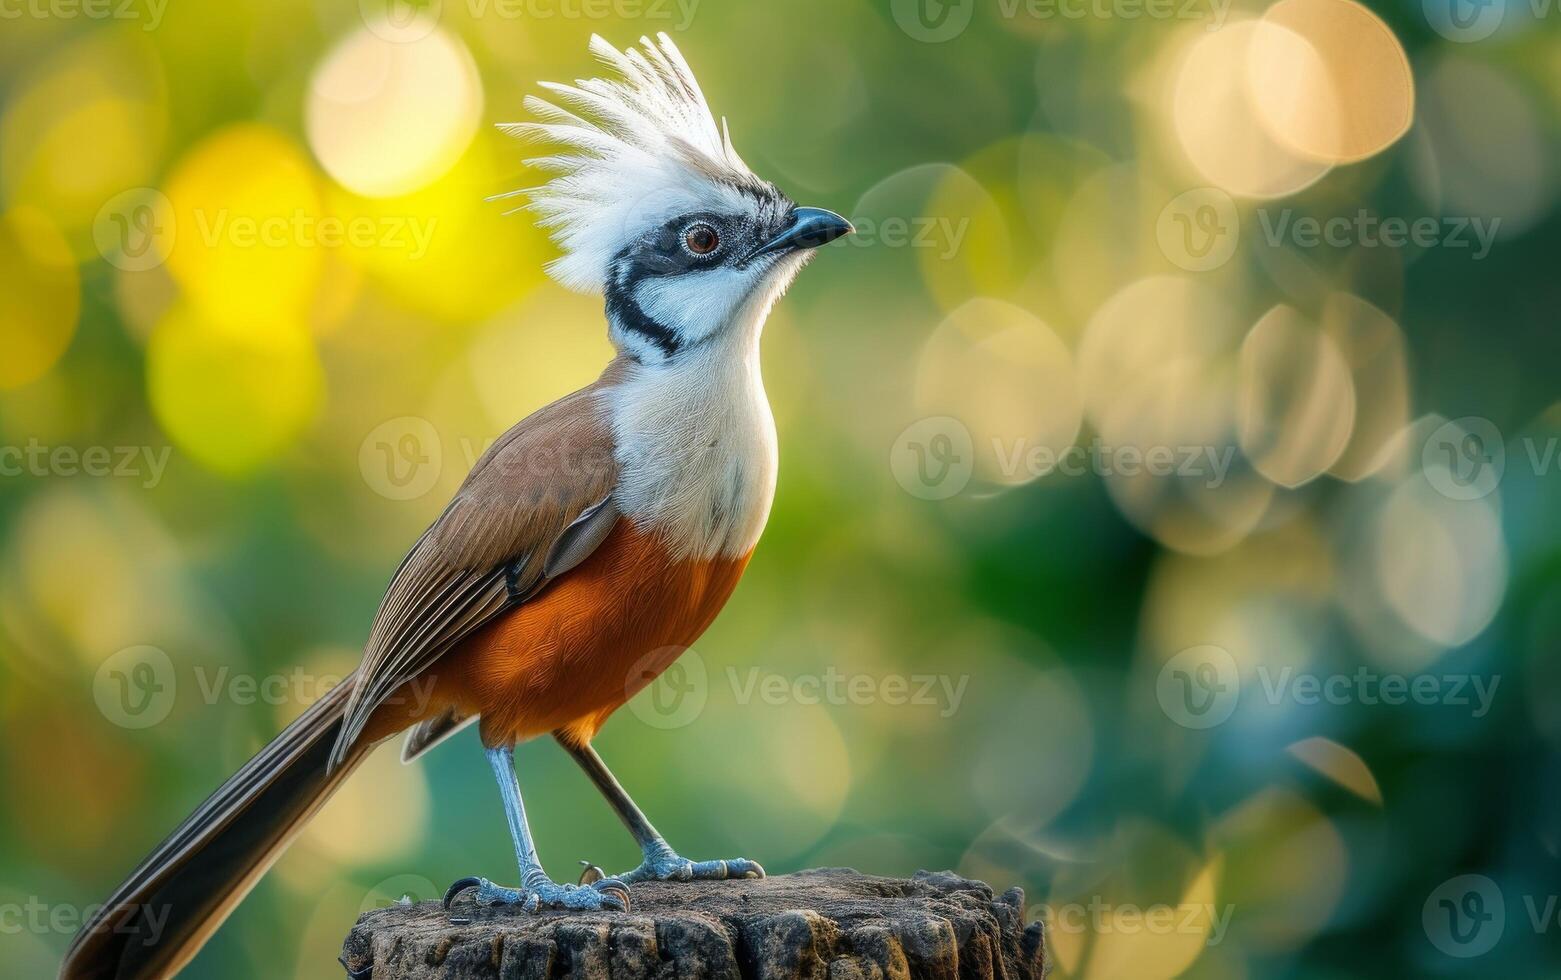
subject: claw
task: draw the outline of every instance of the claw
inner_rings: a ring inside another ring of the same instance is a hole
[[[746,870],[741,877],[748,879],[761,879],[766,877],[766,871],[759,863],[750,859],[746,863],[751,866]]]
[[[583,886],[588,886],[605,878],[605,872],[599,867],[586,860],[583,860],[579,863],[584,867],[579,878],[579,884]]]
[[[622,911],[628,914],[632,909],[630,890],[627,884],[616,878],[604,878],[592,883],[591,887],[607,895],[614,895],[618,897],[623,907]]]
[[[471,889],[480,889],[482,882],[481,878],[473,876],[460,879],[452,884],[447,891],[443,900],[443,907],[448,911],[455,898],[465,891]]]

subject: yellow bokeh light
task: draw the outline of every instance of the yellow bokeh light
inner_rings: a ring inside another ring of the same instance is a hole
[[[304,330],[307,312],[320,278],[331,226],[323,222],[316,177],[306,157],[285,134],[262,124],[238,124],[213,134],[194,147],[180,160],[165,188],[173,213],[172,244],[168,251],[168,269],[209,325],[240,333],[269,333]]]
[[[1168,547],[1207,555],[1231,547],[1252,531],[1269,507],[1273,489],[1237,465],[1234,411],[1237,345],[1242,325],[1218,291],[1186,277],[1160,276],[1144,278],[1119,291],[1097,310],[1086,327],[1079,354],[1081,388],[1088,393],[1088,413],[1107,451],[1106,488],[1126,518]]]
[[[67,348],[76,330],[80,306],[79,276],[75,260],[63,235],[43,213],[30,208],[18,208],[0,215],[0,353],[0,389],[15,388],[38,378],[52,367]]]
[[[1435,644],[1449,647],[1466,643],[1479,634],[1495,616],[1505,594],[1507,579],[1507,552],[1499,518],[1490,497],[1468,500],[1454,500],[1437,491],[1432,481],[1414,475],[1400,483],[1378,515],[1373,541],[1378,587],[1386,604],[1406,627]]]
[[[977,298],[959,307],[938,326],[922,350],[917,376],[917,410],[928,416],[950,416],[960,421],[971,433],[977,476],[992,483],[1015,485],[1045,474],[1077,436],[1083,414],[1071,354],[1049,326],[1017,306],[994,299]]]
[[[1237,398],[1238,426],[1242,448],[1260,474],[1282,486],[1294,488],[1322,474],[1340,457],[1350,439],[1355,417],[1355,393],[1348,365],[1331,336],[1304,319],[1298,311],[1281,303],[1262,317],[1249,333],[1241,348]]]
[[[394,748],[382,745],[342,785],[307,826],[298,843],[321,854],[324,858],[342,864],[364,864],[402,855],[423,841],[429,821],[431,801],[423,766],[402,764]],[[393,819],[386,818],[384,800],[395,800]]]
[[[1311,737],[1293,743],[1287,747],[1287,752],[1313,769],[1362,799],[1380,805],[1383,801],[1380,786],[1365,761],[1355,752],[1333,740],[1321,737]]]
[[[1221,899],[1240,910],[1241,936],[1255,948],[1272,952],[1293,950],[1312,938],[1327,924],[1343,895],[1348,875],[1348,851],[1336,826],[1311,803],[1291,791],[1275,789],[1262,792],[1222,817],[1214,829],[1213,839],[1225,852]]]
[[[1409,382],[1403,333],[1393,319],[1373,305],[1349,293],[1331,293],[1325,302],[1321,326],[1334,339],[1348,364],[1356,400],[1355,426],[1349,444],[1330,470],[1331,474],[1353,482],[1380,472],[1392,462],[1392,449],[1397,435],[1408,424]]]
[[[1090,419],[1108,440],[1120,443],[1144,444],[1146,434],[1128,420],[1140,418],[1153,429],[1174,431],[1205,443],[1229,428],[1229,406],[1221,400],[1207,401],[1199,394],[1201,381],[1213,382],[1205,391],[1219,388],[1240,339],[1241,324],[1219,292],[1189,277],[1157,276],[1141,279],[1118,291],[1090,317],[1078,350],[1080,385],[1086,396]],[[1158,402],[1169,414],[1139,415],[1135,410],[1145,402]]]
[[[1129,977],[1139,980],[1169,980],[1183,975],[1212,943],[1223,938],[1217,930],[1229,923],[1216,923],[1216,917],[1223,919],[1216,897],[1216,884],[1220,868],[1220,861],[1216,859],[1199,869],[1175,903],[1127,902],[1114,904],[1094,939],[1087,972],[1081,974],[1093,980],[1118,980]],[[1160,908],[1169,909],[1174,928],[1146,927],[1145,915],[1156,915]]]
[[[1407,55],[1391,29],[1378,16],[1352,0],[1282,0],[1265,11],[1262,29],[1254,34],[1250,65],[1258,114],[1272,136],[1288,148],[1304,156],[1324,162],[1347,163],[1376,154],[1400,138],[1409,128],[1414,116],[1414,82]]]
[[[240,335],[212,328],[188,308],[178,308],[157,326],[149,342],[147,361],[149,397],[158,422],[181,449],[213,471],[228,475],[244,474],[285,450],[314,417],[324,388],[323,371],[308,335],[295,331],[280,331],[267,335]]]
[[[78,258],[93,254],[91,226],[101,206],[113,195],[150,182],[160,159],[166,127],[165,88],[156,52],[141,35],[103,32],[63,49],[58,55],[45,61],[10,103],[0,124],[0,190],[11,204],[27,203],[43,210],[63,229]]]
[[[347,239],[341,254],[361,267],[399,304],[442,321],[460,322],[489,317],[513,304],[546,279],[542,266],[557,253],[529,214],[506,214],[516,203],[484,200],[498,188],[512,186],[514,162],[525,151],[506,138],[484,135],[474,140],[464,156],[445,177],[414,193],[394,198],[366,198],[332,188],[328,194],[329,210],[349,226],[372,229],[369,239]]]
[[[1318,57],[1314,52],[1306,53],[1309,42],[1283,27],[1250,20],[1233,23],[1219,31],[1197,35],[1179,64],[1172,94],[1172,119],[1180,144],[1191,166],[1206,180],[1237,196],[1271,198],[1291,194],[1313,183],[1331,169],[1329,163],[1301,157],[1278,142],[1263,127],[1254,96],[1250,67],[1260,38],[1277,38],[1262,43],[1265,47],[1283,49],[1287,61],[1295,63]]]
[[[326,172],[356,194],[384,198],[411,192],[437,179],[452,167],[470,143],[482,113],[482,91],[474,62],[461,42],[438,28],[416,39],[393,40],[365,27],[338,44],[325,58],[312,77],[305,111],[309,144]]]
[[[984,293],[1004,293],[1014,285],[1014,243],[1008,212],[1000,204],[993,190],[1001,190],[1012,206],[1012,188],[991,188],[963,169],[948,166],[922,210],[909,225],[912,234],[905,243],[916,251],[924,282],[944,310]],[[886,224],[878,229],[881,242],[889,244]]]
[[[614,354],[604,326],[600,299],[564,291],[560,286],[544,286],[516,308],[495,319],[473,340],[467,358],[472,382],[491,422],[501,431],[537,409],[594,381]]]

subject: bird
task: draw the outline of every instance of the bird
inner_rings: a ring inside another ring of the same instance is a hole
[[[509,886],[475,875],[457,880],[445,897],[446,908],[467,893],[483,907],[628,911],[632,886],[641,882],[763,877],[755,859],[686,859],[656,830],[591,745],[602,724],[703,633],[731,597],[766,526],[777,480],[777,434],[760,371],[760,336],[771,309],[819,248],[855,230],[847,219],[827,209],[800,206],[744,164],[677,46],[663,33],[622,50],[594,35],[589,43],[604,76],[543,87],[523,100],[530,118],[500,128],[550,149],[530,163],[546,176],[539,186],[515,192],[558,246],[546,270],[564,287],[601,296],[614,355],[595,382],[534,412],[496,439],[394,572],[369,629],[360,664],[218,788],[139,865],[75,936],[58,974],[65,980],[169,977],[186,964],[343,780],[382,742],[405,731],[403,761],[415,760],[468,725],[476,724],[514,845],[518,879]],[[544,870],[530,831],[514,761],[515,744],[550,735],[579,764],[633,836],[643,857],[634,869],[612,876],[591,868],[575,882],[559,883]]]

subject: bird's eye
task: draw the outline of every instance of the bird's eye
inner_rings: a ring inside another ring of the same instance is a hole
[[[719,234],[711,225],[704,223],[699,223],[691,226],[685,231],[685,244],[689,251],[696,255],[702,256],[711,254],[720,246]]]

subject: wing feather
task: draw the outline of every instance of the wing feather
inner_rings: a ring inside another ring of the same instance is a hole
[[[332,759],[333,767],[346,758],[374,711],[476,629],[524,601],[588,556],[617,522],[617,509],[610,501],[617,477],[610,426],[606,424],[600,381],[534,413],[504,434],[480,459],[442,515],[417,542],[392,579],[375,618]]]

